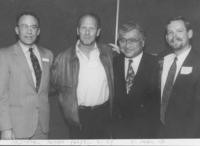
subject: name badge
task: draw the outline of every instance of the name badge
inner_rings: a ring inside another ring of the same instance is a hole
[[[45,62],[49,62],[49,59],[47,58],[42,58],[42,61]]]
[[[182,67],[180,73],[181,74],[188,74],[192,73],[193,68],[191,67]]]

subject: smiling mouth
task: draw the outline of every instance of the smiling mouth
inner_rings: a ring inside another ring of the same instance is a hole
[[[84,39],[89,40],[90,40],[90,37],[84,37]]]
[[[33,37],[31,36],[25,36],[25,38],[29,39],[33,39]]]
[[[183,40],[179,38],[174,38],[176,39],[172,39],[172,42],[179,42]]]
[[[134,51],[132,50],[125,50],[125,53],[132,53]]]

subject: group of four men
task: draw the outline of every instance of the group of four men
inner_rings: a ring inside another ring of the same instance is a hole
[[[18,17],[16,23],[15,31],[18,37],[18,42],[12,46],[0,49],[0,121],[1,139],[47,139],[49,128],[49,108],[48,95],[50,82],[55,90],[58,91],[58,99],[68,126],[71,139],[126,138],[194,138],[199,137],[200,119],[200,61],[198,53],[192,47],[190,40],[193,35],[193,31],[187,21],[181,17],[176,18],[169,21],[166,27],[166,39],[172,52],[159,57],[151,55],[144,51],[145,45],[145,36],[141,26],[133,22],[129,22],[120,26],[118,41],[120,50],[119,54],[114,51],[116,49],[105,44],[101,44],[96,41],[100,34],[101,30],[100,19],[94,14],[88,13],[83,15],[78,19],[77,30],[78,39],[75,45],[67,49],[56,57],[53,64],[53,54],[48,50],[35,44],[36,40],[40,33],[40,22],[38,17],[34,13],[28,12],[23,12]]]

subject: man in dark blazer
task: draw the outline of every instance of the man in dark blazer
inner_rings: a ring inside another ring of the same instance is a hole
[[[164,138],[193,138],[200,137],[200,75],[200,55],[196,52],[192,46],[190,41],[193,35],[193,30],[192,30],[188,21],[181,17],[177,17],[179,18],[172,19],[167,23],[166,30],[166,39],[169,46],[174,52],[164,56],[161,65],[162,65],[161,80],[161,121],[163,125],[161,129],[161,136]]]
[[[122,53],[114,58],[113,64],[114,76],[114,83],[115,91],[114,102],[112,134],[113,138],[154,138],[159,122],[159,113],[160,103],[158,83],[158,72],[159,74],[158,63],[156,57],[145,52],[143,50],[145,43],[144,33],[142,29],[139,25],[132,22],[121,25],[119,32],[119,43],[120,49]]]

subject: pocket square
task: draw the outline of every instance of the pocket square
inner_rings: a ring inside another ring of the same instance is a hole
[[[47,58],[42,58],[42,61],[47,62],[49,62],[49,59]]]
[[[183,74],[188,74],[192,73],[193,68],[191,67],[182,67],[180,73]]]

